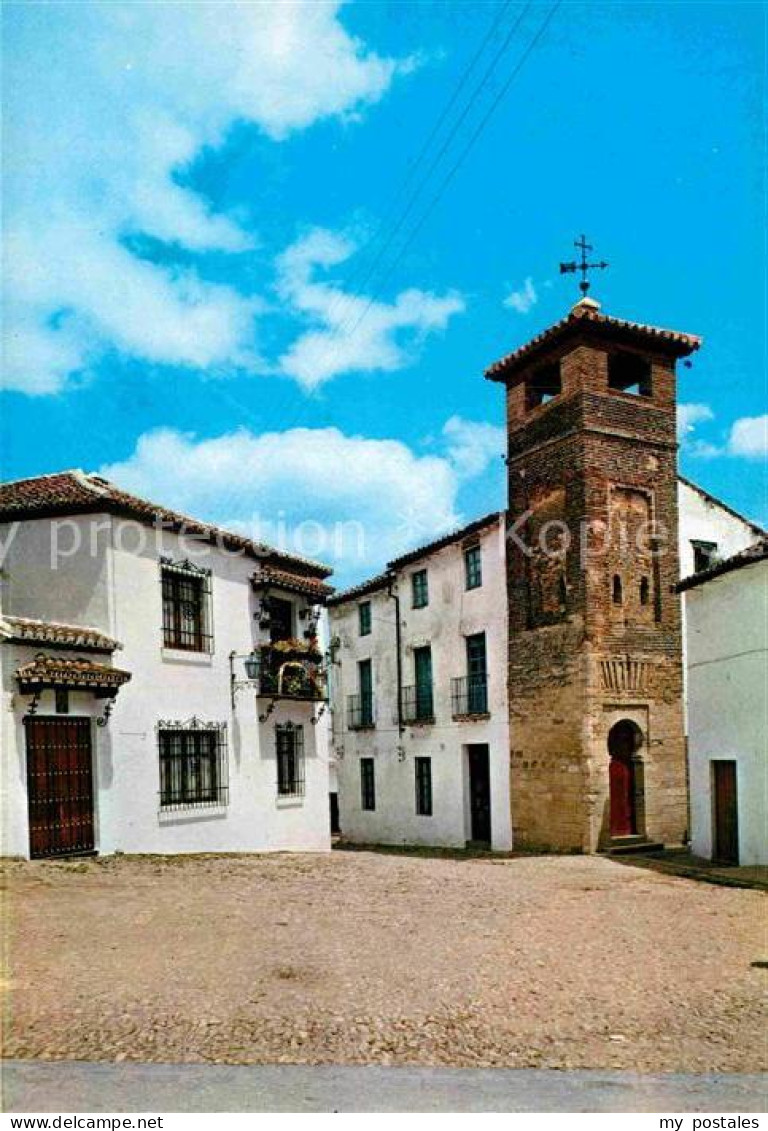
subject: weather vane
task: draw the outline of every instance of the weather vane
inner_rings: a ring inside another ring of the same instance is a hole
[[[587,259],[587,253],[593,251],[593,247],[586,242],[586,237],[582,234],[580,239],[574,241],[574,246],[581,251],[581,260],[568,262],[560,264],[560,274],[581,272],[582,278],[578,286],[584,296],[588,293],[590,285],[587,273],[591,270],[608,268],[609,264],[604,261],[590,263]]]

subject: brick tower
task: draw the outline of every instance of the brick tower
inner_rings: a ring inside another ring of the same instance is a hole
[[[594,300],[584,296],[563,320],[490,367],[485,376],[507,388],[509,499],[508,542],[509,675],[512,819],[516,845],[584,852],[656,842],[680,844],[687,829],[686,774],[682,706],[682,656],[679,600],[673,588],[678,579],[675,363],[701,345],[697,337],[608,317]]]

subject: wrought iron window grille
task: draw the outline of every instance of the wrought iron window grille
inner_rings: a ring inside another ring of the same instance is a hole
[[[372,692],[355,693],[347,696],[347,713],[348,729],[353,730],[371,728],[375,726],[374,713],[374,696]]]
[[[292,797],[303,797],[305,793],[305,771],[304,732],[302,726],[288,722],[284,724],[277,724],[275,728],[277,773],[277,794],[279,798]]]
[[[228,802],[227,726],[225,722],[207,722],[193,717],[187,721],[173,720],[160,720],[157,725],[160,772],[160,807],[162,811],[223,806]]]
[[[468,676],[453,678],[451,682],[451,700],[453,717],[488,715],[488,679],[486,673]]]
[[[402,709],[403,721],[407,723],[429,723],[434,722],[434,699],[432,687],[418,684],[402,688]]]
[[[163,630],[163,643],[165,648],[195,652],[211,653],[213,649],[212,617],[211,613],[212,575],[210,569],[199,567],[188,561],[175,562],[167,558],[160,558],[160,571],[162,592]]]

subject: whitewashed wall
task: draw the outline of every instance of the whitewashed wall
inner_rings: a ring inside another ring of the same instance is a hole
[[[679,479],[678,485],[680,577],[685,578],[694,573],[694,558],[693,541],[714,542],[718,547],[718,556],[723,559],[730,557],[753,543],[759,534],[752,524],[735,514],[684,481]]]
[[[258,710],[267,707],[250,688],[238,693],[234,712],[231,707],[229,652],[248,653],[259,639],[254,615],[255,601],[249,580],[256,567],[253,559],[211,548],[108,515],[77,519],[84,526],[81,553],[60,559],[55,573],[44,550],[50,539],[47,520],[23,524],[6,558],[5,613],[85,625],[106,631],[124,644],[111,661],[132,673],[132,680],[119,691],[108,727],[93,728],[98,851],[171,853],[212,851],[325,850],[330,847],[328,804],[328,753],[318,752],[317,728],[310,723],[320,704],[281,701],[266,723],[258,723]],[[159,805],[159,765],[157,724],[160,719],[186,721],[192,717],[226,724],[229,795],[227,805],[162,812]],[[191,547],[195,564],[212,569],[214,649],[210,656],[163,648],[159,554],[179,560],[189,557]],[[4,694],[3,731],[5,853],[28,855],[24,742],[21,720],[29,700],[16,693],[13,672],[29,650],[8,643],[3,646]],[[277,798],[275,724],[289,720],[304,727],[306,788],[304,798]],[[72,697],[72,713],[100,713],[104,706],[87,695]],[[90,553],[91,526],[101,525],[95,562]],[[37,714],[50,712],[49,695],[42,700]],[[42,645],[32,647],[30,656],[47,649]]]
[[[740,861],[741,865],[768,864],[768,593],[768,561],[763,560],[715,578],[683,593],[688,625],[689,750],[693,852],[704,857],[712,856],[712,803],[711,760],[736,759]]]
[[[506,692],[507,629],[503,531],[498,525],[482,534],[483,586],[465,590],[463,550],[457,542],[418,561],[398,572],[398,589],[401,602],[403,685],[414,685],[413,649],[430,643],[432,650],[435,725],[407,725],[401,740],[396,725],[395,603],[384,590],[360,598],[372,602],[372,634],[359,636],[357,600],[331,608],[331,631],[342,641],[334,676],[337,692],[334,715],[334,734],[338,765],[342,835],[353,842],[463,846],[470,837],[467,744],[488,744],[490,754],[492,847],[500,851],[511,846],[509,791],[509,737]],[[490,719],[458,722],[451,719],[451,678],[466,675],[464,636],[486,632]],[[358,693],[357,661],[372,659],[376,725],[374,730],[349,731],[346,716],[347,695]],[[432,759],[433,816],[415,814],[415,757],[424,755]],[[376,811],[362,810],[359,760],[370,755],[375,760]],[[411,573],[426,566],[429,574],[429,605],[422,609],[411,609]],[[405,756],[397,755],[401,744]]]

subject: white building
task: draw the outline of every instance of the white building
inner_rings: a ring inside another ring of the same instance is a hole
[[[763,538],[750,547],[684,580],[679,587],[683,594],[687,628],[687,668],[689,739],[689,759],[692,848],[694,854],[726,863],[748,865],[768,863],[768,538]]]
[[[91,851],[159,853],[328,849],[328,753],[316,739],[326,719],[323,664],[315,635],[321,606],[329,593],[327,568],[190,519],[125,493],[97,476],[71,471],[0,486],[0,548],[2,552],[2,853],[27,857]]]
[[[501,851],[512,846],[510,815],[510,738],[506,680],[508,639],[504,514],[494,513],[390,563],[385,572],[363,584],[332,597],[328,603],[333,650],[333,745],[336,752],[341,830],[346,840],[358,843],[464,845],[475,841]],[[678,479],[679,551],[684,573],[705,569],[722,557],[749,546],[764,532],[697,486],[682,478]],[[469,585],[468,561],[481,560],[481,584]],[[398,724],[398,682],[403,690]]]
[[[500,851],[511,847],[509,791],[509,733],[506,687],[507,628],[504,531],[504,515],[496,512],[390,563],[386,573],[329,600],[334,711],[333,733],[339,780],[340,825],[346,839],[356,842],[463,846],[468,842],[485,843]]]

